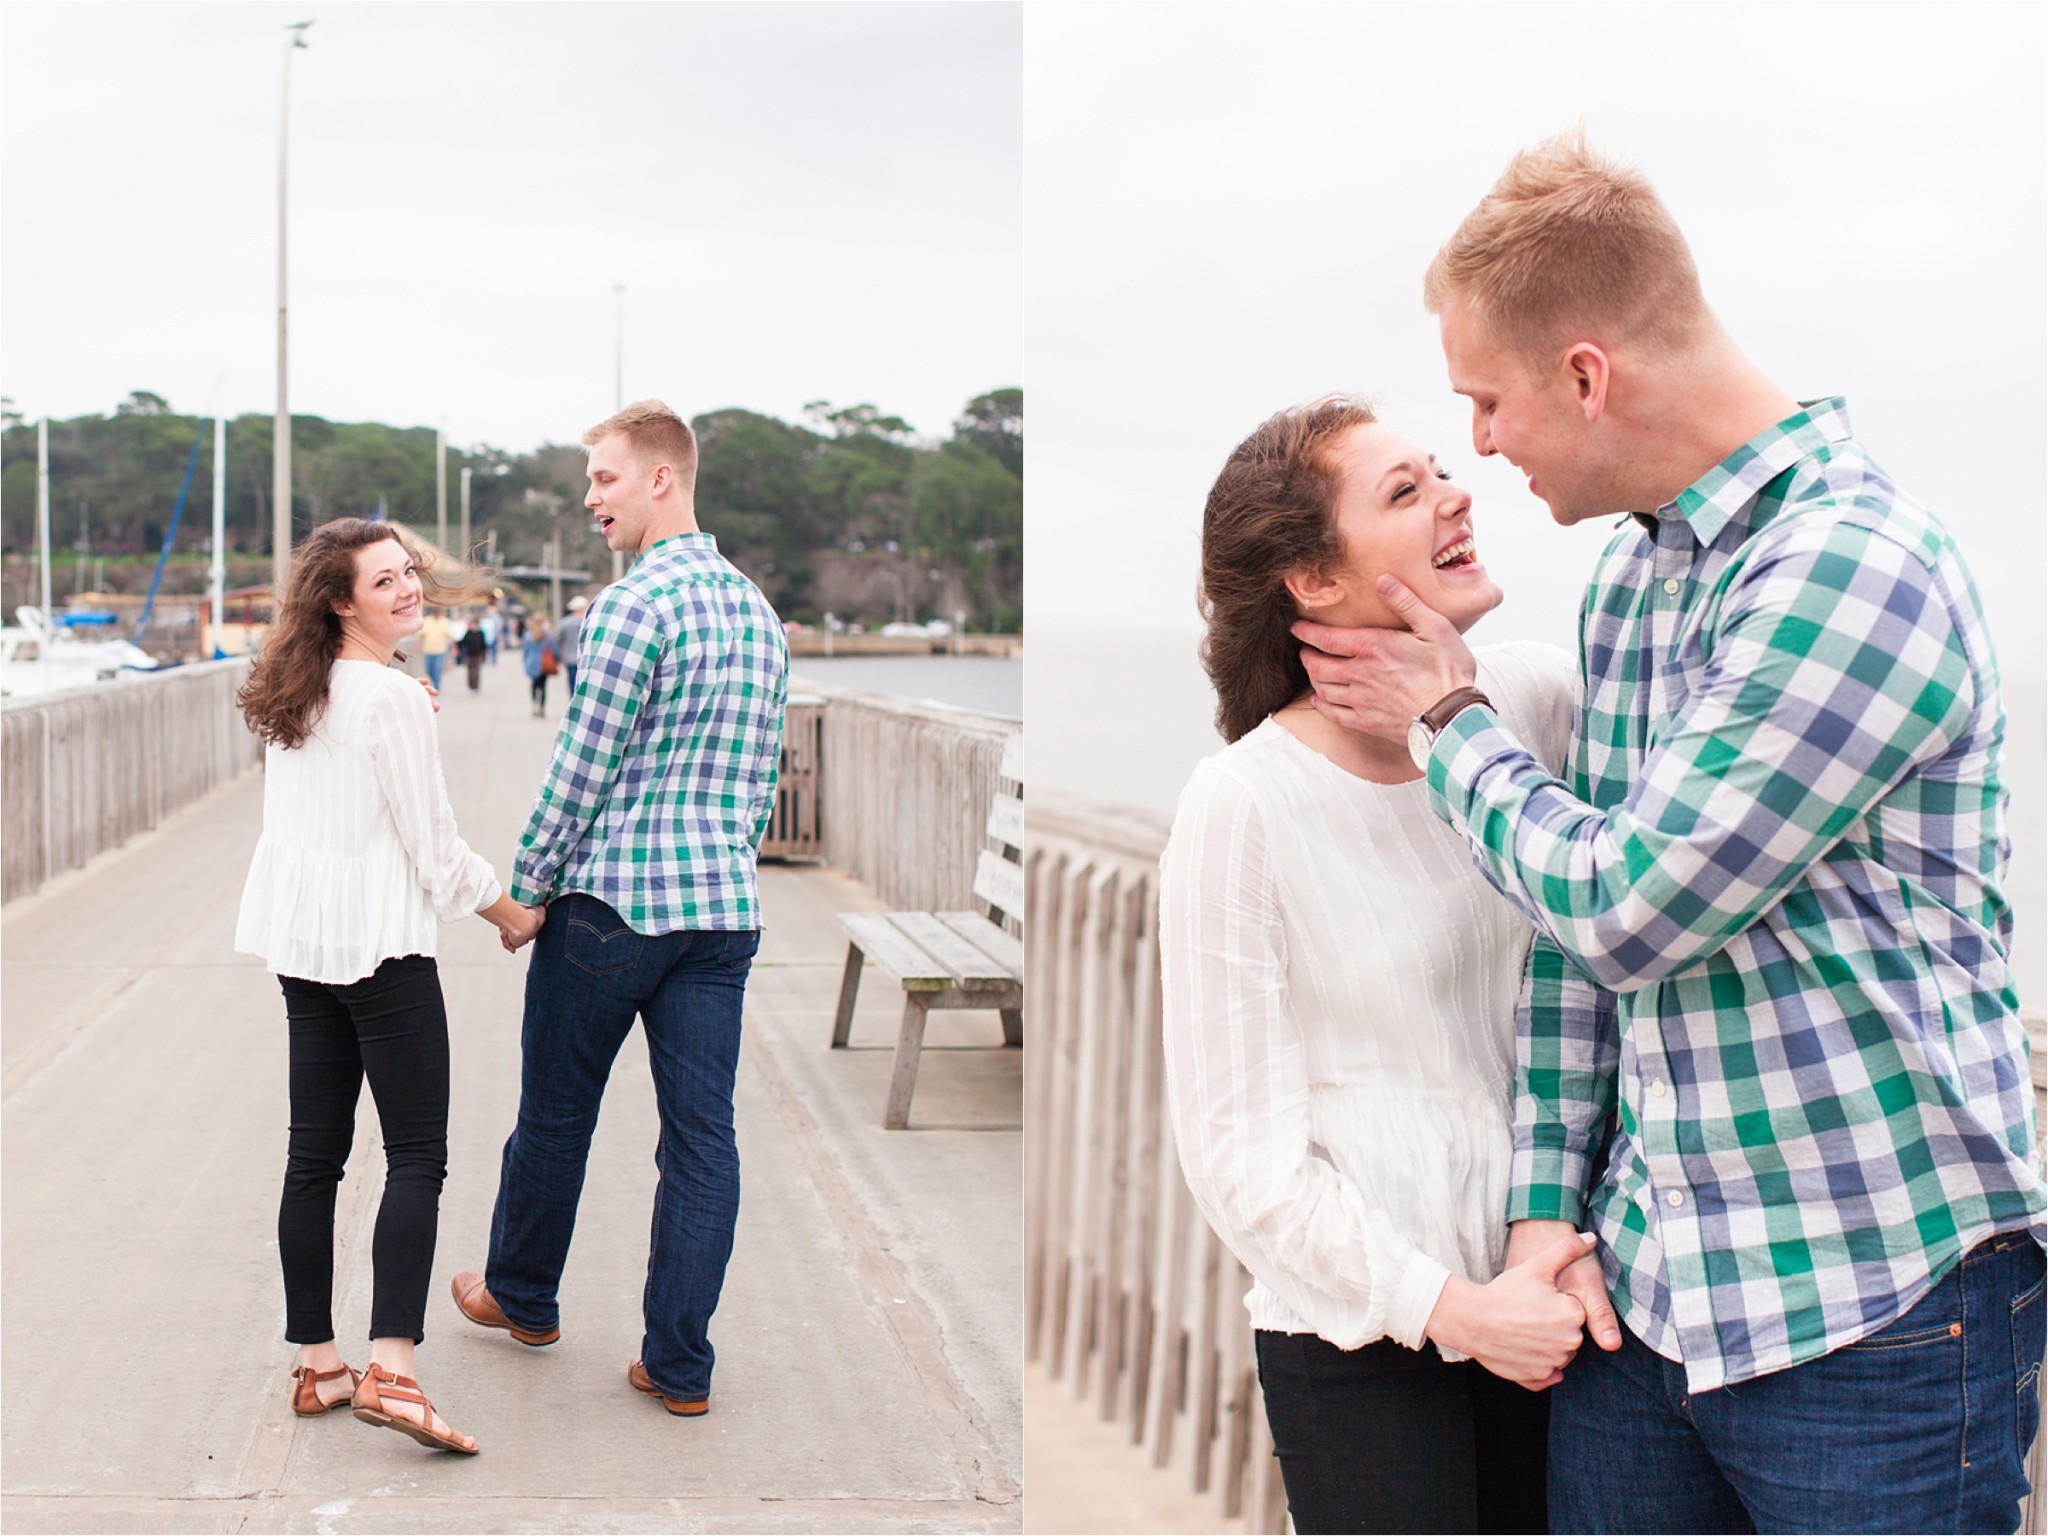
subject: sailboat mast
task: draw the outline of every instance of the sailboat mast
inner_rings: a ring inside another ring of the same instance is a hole
[[[217,403],[214,432],[212,557],[209,581],[211,600],[211,632],[217,650],[224,618],[225,539],[226,451],[224,411],[222,403]]]

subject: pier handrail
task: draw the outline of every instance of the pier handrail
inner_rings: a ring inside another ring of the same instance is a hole
[[[814,683],[804,676],[800,659],[793,668],[792,689],[825,699],[819,782],[819,837],[824,857],[893,908],[920,910],[978,909],[972,886],[978,856],[986,845],[985,826],[1006,739],[1022,730],[1021,723],[999,716]]]
[[[164,817],[261,762],[263,744],[248,729],[232,702],[250,663],[241,658],[113,679],[84,687],[4,700],[0,716],[0,903],[33,891],[57,873],[83,865],[91,857],[157,825]]]
[[[1035,1002],[1033,1052],[1026,1060],[1025,1353],[1076,1400],[1089,1399],[1155,1467],[1175,1466],[1190,1491],[1210,1493],[1223,1517],[1244,1517],[1254,1533],[1284,1529],[1285,1497],[1256,1379],[1249,1319],[1240,1303],[1250,1277],[1203,1222],[1181,1177],[1164,1096],[1157,927],[1157,866],[1170,829],[1165,819],[1040,791],[1027,816],[1025,859],[1032,927],[1027,983]],[[2022,1010],[2033,1045],[2037,1130],[2048,1133],[2048,1045],[2042,1009]],[[2036,1438],[2027,1471],[2035,1490],[2048,1483],[2048,1428]],[[2042,1536],[2048,1498],[2029,1496],[2020,1530]]]

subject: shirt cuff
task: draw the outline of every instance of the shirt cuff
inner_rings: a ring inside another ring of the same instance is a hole
[[[1409,1262],[1388,1304],[1384,1326],[1386,1336],[1413,1350],[1419,1350],[1426,1341],[1426,1326],[1450,1273],[1446,1266],[1425,1254],[1417,1253]]]
[[[1434,739],[1426,773],[1432,804],[1439,816],[1462,834],[1469,821],[1476,782],[1486,766],[1504,754],[1528,751],[1504,727],[1490,706],[1474,704],[1459,712]]]
[[[1556,1180],[1537,1178],[1527,1182],[1517,1179],[1510,1186],[1506,1219],[1510,1222],[1529,1219],[1565,1220],[1578,1224],[1584,1217],[1586,1202],[1579,1184]]]

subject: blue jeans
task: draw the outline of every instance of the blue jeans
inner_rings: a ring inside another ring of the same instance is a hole
[[[422,653],[422,660],[428,681],[437,691],[441,688],[442,675],[446,652],[439,653]]]
[[[522,1036],[522,1093],[515,1129],[505,1145],[486,1270],[486,1285],[508,1318],[523,1329],[545,1331],[559,1325],[557,1291],[571,1239],[590,1145],[609,1071],[637,1016],[645,1030],[661,1125],[641,1357],[649,1378],[667,1396],[690,1400],[707,1398],[715,1355],[707,1335],[730,1255],[739,1204],[739,1161],[732,1113],[745,987],[759,931],[685,931],[656,936],[638,935],[607,903],[573,892],[552,903],[529,964]]]
[[[1552,1530],[1564,1532],[2013,1532],[2027,1488],[2023,1462],[2038,1426],[2037,1392],[2044,1345],[2043,1251],[2027,1234],[2014,1232],[1981,1242],[1912,1309],[1883,1329],[1817,1360],[1697,1396],[1688,1395],[1681,1367],[1648,1350],[1625,1325],[1619,1353],[1582,1348],[1553,1394],[1548,1499]]]

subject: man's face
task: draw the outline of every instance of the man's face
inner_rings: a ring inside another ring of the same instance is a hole
[[[588,462],[589,489],[584,505],[592,511],[610,549],[635,556],[644,549],[657,510],[652,491],[656,470],[645,462],[622,433],[612,433],[591,447]]]
[[[1567,525],[1628,510],[1602,490],[1596,450],[1573,373],[1560,362],[1547,370],[1494,341],[1483,324],[1462,302],[1452,301],[1440,314],[1440,334],[1452,389],[1472,401],[1474,448],[1481,456],[1501,454],[1528,478],[1530,491],[1545,501],[1558,524]]]

